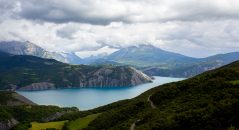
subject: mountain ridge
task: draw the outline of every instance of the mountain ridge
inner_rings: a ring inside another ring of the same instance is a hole
[[[126,48],[120,49],[122,50],[117,51],[106,57],[103,59],[110,61],[117,62],[123,65],[130,65],[135,67],[140,70],[149,75],[165,76],[180,77],[191,77],[197,75],[206,71],[214,69],[230,63],[234,61],[239,60],[239,52],[234,52],[222,54],[219,54],[211,56],[204,58],[197,58],[185,56],[181,54],[168,51],[165,51],[161,49],[151,45],[142,45],[140,46],[134,46]]]
[[[204,72],[210,70],[217,68],[232,62],[239,59],[239,52],[234,52],[222,54],[219,54],[203,58],[196,58],[182,55],[182,54],[172,52],[161,49],[152,45],[140,45],[136,46],[130,46],[119,50],[109,55],[105,56],[95,56],[82,59],[74,53],[61,53],[48,52],[42,49],[27,49],[32,53],[28,53],[28,55],[33,55],[45,58],[49,58],[58,59],[58,61],[61,61],[72,64],[98,65],[104,65],[125,66],[131,66],[136,68],[151,76],[159,76],[182,77],[192,77],[199,74]],[[4,45],[9,43],[7,42],[0,42],[0,50],[5,50],[5,52],[10,52],[4,49]],[[14,45],[9,46],[10,50],[21,50],[21,47],[16,46],[12,43]],[[32,50],[41,50],[42,53],[37,53]],[[33,46],[33,43],[27,43]],[[25,54],[21,52],[17,54]],[[23,42],[22,44],[27,44]]]
[[[47,51],[44,49],[29,41],[24,42],[16,41],[3,41],[1,42],[0,43],[0,51],[1,51],[12,54],[17,55],[30,55],[39,57],[44,58],[51,59],[55,59],[62,62],[67,63],[77,64],[81,63],[81,60],[83,60],[74,53],[52,52]]]
[[[151,79],[151,78],[133,68],[125,66],[98,66],[76,65],[69,65],[65,63],[62,63],[52,59],[44,59],[39,57],[23,55],[13,55],[5,53],[0,53],[0,79],[1,89],[39,90],[61,88],[84,87],[106,87],[133,86],[153,81]]]

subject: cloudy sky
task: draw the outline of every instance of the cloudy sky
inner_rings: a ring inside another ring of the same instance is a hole
[[[109,53],[121,48],[134,45],[145,44],[151,44],[166,50],[172,51],[195,57],[203,57],[218,53],[224,53],[234,51],[239,51],[239,0],[0,0],[0,41],[8,41],[12,40],[23,41],[30,41],[50,51],[78,52],[83,57],[92,54]]]

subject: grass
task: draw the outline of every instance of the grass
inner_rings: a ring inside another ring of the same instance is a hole
[[[239,130],[235,128],[236,127],[231,126],[231,127],[226,130]]]
[[[69,122],[67,121],[59,121],[55,122],[51,122],[43,123],[33,122],[31,123],[32,127],[28,130],[46,130],[48,128],[54,128],[58,130],[62,130],[63,127],[66,122]]]
[[[235,81],[231,81],[229,82],[235,85],[239,84],[239,80],[233,80]]]
[[[94,114],[86,116],[87,117],[80,118],[76,120],[72,121],[69,123],[69,128],[68,126],[69,130],[80,130],[87,127],[91,121],[92,121],[97,118],[100,114],[99,112],[98,114]]]

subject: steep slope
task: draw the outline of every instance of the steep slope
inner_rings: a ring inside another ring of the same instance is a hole
[[[14,41],[4,41],[0,42],[0,51],[1,51],[16,55],[28,55],[40,57],[42,58],[55,59],[62,62],[67,63],[77,64],[81,62],[81,59],[73,53],[63,53],[51,52],[47,51],[40,47],[28,41],[24,42]]]
[[[44,59],[32,56],[20,55],[12,55],[4,53],[0,53],[0,81],[1,89],[8,89],[31,90],[37,90],[52,89],[66,87],[106,87],[113,86],[111,87],[128,86],[133,86],[144,83],[151,82],[151,78],[131,67],[117,66],[118,67],[110,66],[97,66],[75,65],[70,65],[66,64],[50,59]]]
[[[233,63],[215,70],[210,71],[184,81],[166,84],[152,89],[131,100],[126,100],[115,103],[95,109],[90,111],[90,114],[95,113],[103,113],[90,123],[86,130],[104,129],[107,130],[127,130],[133,127],[136,130],[174,130],[183,129],[188,130],[197,129],[224,130],[230,128],[238,129],[239,127],[239,87],[239,61]],[[69,116],[68,119],[75,119]]]
[[[27,105],[37,105],[31,101],[23,96],[18,94],[18,93],[13,92],[9,91],[0,91],[0,106],[12,106]]]

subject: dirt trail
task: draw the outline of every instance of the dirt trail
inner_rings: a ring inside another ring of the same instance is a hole
[[[147,100],[150,104],[152,109],[155,109],[156,107],[152,101],[151,100],[151,96],[153,95],[150,95]],[[136,123],[140,121],[140,119],[137,120],[131,125],[130,130],[135,130]]]
[[[135,130],[135,127],[136,123],[140,121],[140,119],[137,120],[131,125],[130,130]]]
[[[151,96],[152,96],[151,94],[148,98],[148,102],[150,103],[152,109],[155,109],[156,107],[152,101],[151,100]]]

